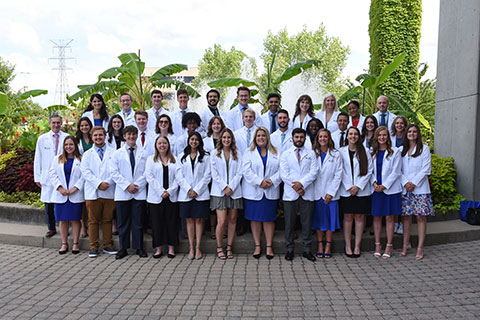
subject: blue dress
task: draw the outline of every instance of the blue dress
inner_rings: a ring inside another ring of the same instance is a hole
[[[332,200],[326,205],[323,198],[320,199],[315,201],[314,212],[312,220],[312,230],[328,231],[329,230],[333,232],[338,229],[340,229],[339,210],[339,205],[337,200]],[[322,165],[326,155],[326,153],[321,153],[321,159]]]
[[[68,198],[65,203],[59,204],[55,203],[55,221],[64,221],[81,220],[82,214],[82,203],[72,203]],[[64,171],[67,184],[67,188],[70,188],[69,184],[70,180],[71,173],[74,160],[73,158],[68,158],[66,163],[64,165]],[[76,192],[82,192],[81,190]]]
[[[94,119],[94,126],[101,126],[101,127],[103,126],[102,119]]]
[[[402,212],[402,203],[401,192],[397,194],[388,195],[383,192],[374,192],[372,195],[372,216],[379,216],[400,215]],[[382,185],[382,170],[384,155],[386,150],[379,150],[376,158],[377,178],[376,176],[377,185]]]
[[[278,204],[278,200],[272,200],[266,199],[265,194],[261,200],[250,200],[246,199],[244,200],[245,214],[245,219],[258,222],[272,222],[276,220],[276,213]],[[264,170],[265,172],[268,155],[268,149],[264,158],[261,154],[261,149],[257,146],[257,150],[259,153],[263,163]]]

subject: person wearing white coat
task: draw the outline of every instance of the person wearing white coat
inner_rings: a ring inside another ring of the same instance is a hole
[[[115,150],[116,150],[124,146],[125,142],[123,136],[124,123],[122,118],[120,115],[116,114],[111,117],[107,130],[106,142],[107,146]]]
[[[264,127],[260,127],[255,130],[252,146],[244,153],[242,160],[243,171],[242,190],[242,194],[244,199],[245,213],[245,219],[250,220],[251,224],[252,233],[255,243],[255,250],[252,257],[259,259],[261,255],[261,236],[262,226],[265,234],[266,244],[266,255],[267,259],[273,259],[273,253],[272,246],[275,227],[276,214],[278,203],[280,196],[280,185],[282,181],[279,173],[280,163],[280,157],[276,149],[271,145],[268,130]]]
[[[392,148],[389,132],[386,127],[382,126],[375,131],[372,144],[373,172],[371,179],[373,191],[372,200],[372,206],[373,226],[375,238],[375,249],[374,256],[379,257],[381,256],[386,259],[391,257],[393,250],[394,222],[394,216],[401,215],[401,183],[400,179],[401,175],[401,156],[397,149]],[[387,244],[383,256],[381,253],[381,243],[380,243],[382,223],[382,217],[385,217],[386,221]]]
[[[159,117],[163,114],[170,115],[170,112],[165,109],[162,104],[163,98],[163,94],[160,90],[154,89],[156,90],[152,90],[151,94],[152,108],[151,108],[147,110],[146,111],[148,115],[148,120],[147,127],[149,131],[154,132],[156,131],[156,123]]]
[[[284,109],[278,111],[277,121],[278,123],[278,129],[270,136],[271,140],[271,144],[277,149],[280,155],[287,150],[293,146],[292,133],[291,135],[292,130],[289,126],[290,122],[288,111]]]
[[[333,134],[337,129],[338,131],[337,120],[339,112],[337,102],[335,95],[332,93],[328,93],[324,98],[321,109],[316,115],[316,118],[320,119],[325,127]]]
[[[175,248],[178,244],[178,230],[179,224],[177,199],[178,195],[177,162],[171,151],[171,147],[167,137],[159,135],[154,142],[155,146],[155,154],[147,158],[145,170],[145,175],[148,185],[147,203],[149,204],[152,230],[152,245],[155,250],[153,258],[158,259],[163,255],[161,246],[168,245],[168,252],[167,256],[171,259],[175,257]]]
[[[99,227],[102,223],[103,248],[103,252],[110,254],[118,253],[113,249],[112,234],[112,222],[115,209],[114,195],[115,185],[112,179],[110,169],[110,163],[115,149],[110,148],[105,144],[106,130],[102,127],[97,126],[93,128],[91,133],[94,147],[85,152],[82,158],[81,168],[85,183],[84,192],[88,214],[88,221],[90,245],[89,257],[94,258],[98,256],[100,247],[99,238]]]
[[[127,93],[124,93],[120,95],[120,104],[122,108],[121,112],[116,113],[121,116],[124,123],[125,127],[131,125],[135,126],[134,111],[131,107],[133,103],[133,101],[131,95]]]
[[[148,113],[145,111],[135,111],[135,122],[138,129],[138,135],[136,143],[138,147],[143,149],[147,154],[149,156],[154,154],[154,142],[157,135],[156,135],[154,131],[148,129],[148,121],[149,123]]]
[[[314,151],[317,157],[318,168],[318,174],[314,182],[315,194],[315,200],[314,213],[312,221],[312,229],[316,231],[318,247],[316,258],[332,258],[331,249],[333,238],[333,232],[340,229],[339,210],[339,206],[338,201],[340,197],[339,190],[343,174],[343,161],[340,153],[335,148],[329,129],[320,129],[318,134],[316,143],[314,145]]]
[[[188,239],[190,248],[189,250],[188,259],[200,259],[203,257],[200,246],[203,229],[204,219],[208,217],[210,194],[208,189],[208,185],[211,179],[210,160],[208,155],[203,148],[203,140],[199,132],[193,132],[188,138],[188,144],[183,153],[177,157],[177,177],[180,188],[178,198],[180,205],[180,218],[186,219]]]
[[[423,247],[426,234],[426,217],[435,215],[433,206],[428,177],[431,172],[431,155],[428,146],[423,145],[419,127],[411,124],[406,128],[406,139],[401,150],[402,162],[402,175],[401,179],[402,189],[402,218],[404,226],[403,245],[401,256],[405,256],[410,245],[411,218],[414,214],[417,218],[418,234],[418,244],[416,256],[417,261],[423,258]]]
[[[379,126],[386,126],[387,128],[391,128],[395,119],[397,116],[389,111],[387,110],[389,105],[389,101],[388,97],[382,95],[378,97],[377,102],[377,107],[379,111],[373,115],[376,117]]]
[[[85,151],[89,150],[93,145],[90,132],[93,127],[93,125],[89,118],[83,117],[78,120],[77,125],[76,138],[78,142],[78,146],[80,154],[81,155],[83,155]]]
[[[255,125],[255,113],[252,109],[248,109],[244,111],[242,117],[244,126],[234,132],[235,137],[238,151],[243,154],[247,149],[251,147],[253,141],[254,133],[257,127]]]
[[[143,247],[143,235],[142,218],[145,213],[146,187],[146,180],[144,175],[147,153],[135,144],[138,137],[138,129],[131,125],[126,127],[123,134],[126,141],[125,146],[115,151],[112,158],[110,166],[112,177],[115,183],[115,192],[114,196],[116,208],[120,245],[120,249],[116,255],[116,259],[121,259],[128,255],[127,249],[130,247],[130,231],[132,234],[132,247],[136,250],[136,254],[143,258],[148,256]]]
[[[284,192],[283,196],[285,224],[285,244],[287,251],[285,259],[289,261],[293,260],[294,256],[294,240],[293,236],[297,214],[299,214],[302,228],[303,258],[304,257],[311,261],[315,261],[316,259],[311,252],[311,230],[314,202],[314,187],[313,183],[318,173],[318,167],[315,154],[312,150],[304,147],[306,139],[306,130],[299,128],[295,128],[292,133],[294,147],[288,150],[282,154],[280,164],[280,174],[284,184]]]
[[[249,87],[241,86],[237,90],[237,95],[238,105],[229,111],[228,110],[227,119],[225,122],[228,127],[234,132],[244,126],[243,119],[243,114],[245,110],[251,110],[255,112],[255,125],[260,126],[263,124],[259,113],[253,110],[248,104],[251,96]]]
[[[331,133],[331,136],[334,143],[335,148],[338,150],[342,147],[346,146],[348,144],[346,132],[347,132],[348,126],[349,117],[347,113],[341,112],[339,112],[337,118],[337,130]]]
[[[227,126],[228,119],[228,113],[218,108],[218,104],[220,99],[220,94],[218,90],[214,89],[210,89],[206,94],[207,102],[207,107],[202,110],[199,114],[201,120],[202,132],[209,132],[209,125],[211,120],[214,116],[221,117],[223,124]],[[207,148],[204,149],[208,151]]]
[[[34,182],[41,188],[40,199],[45,204],[45,213],[48,230],[45,237],[49,238],[56,234],[56,227],[54,211],[54,205],[51,201],[51,196],[53,191],[53,187],[48,179],[50,166],[54,157],[62,153],[63,140],[69,135],[60,130],[62,125],[62,117],[58,115],[52,115],[49,119],[50,131],[38,137],[35,150],[34,163]]]
[[[353,100],[349,102],[347,106],[349,115],[349,126],[353,126],[359,129],[360,130],[362,129],[365,118],[360,112],[360,105],[358,101]]]
[[[345,255],[350,258],[358,258],[360,255],[360,248],[365,222],[365,216],[371,212],[371,193],[372,193],[370,181],[372,170],[372,163],[370,153],[365,150],[360,138],[360,131],[354,127],[350,127],[347,131],[348,146],[340,148],[340,153],[342,157],[343,169],[342,183],[339,190],[340,196],[340,211],[344,216]],[[353,251],[351,247],[351,233],[354,220],[355,220],[355,246]]]
[[[220,134],[226,127],[226,126],[223,120],[220,116],[213,116],[209,121],[207,127],[205,131],[208,135],[203,139],[204,145],[204,149],[211,154],[216,150],[216,145],[220,138]]]
[[[217,218],[216,234],[217,246],[217,257],[222,260],[233,258],[232,245],[235,233],[237,221],[237,214],[239,209],[243,209],[243,203],[240,183],[242,178],[242,174],[241,157],[236,148],[234,133],[230,129],[226,128],[220,133],[217,149],[212,151],[210,157],[212,181],[210,207],[211,210],[216,210]],[[228,220],[228,235],[226,251],[226,256],[223,250],[222,240]]]
[[[107,112],[107,107],[105,103],[102,95],[95,93],[90,97],[90,103],[81,117],[88,117],[91,122],[93,126],[102,126],[106,130],[108,130],[108,126],[110,119],[110,117]]]
[[[72,221],[72,231],[73,239],[72,254],[79,254],[78,242],[80,230],[80,221],[82,214],[82,205],[84,201],[84,193],[83,195],[84,182],[80,166],[81,156],[78,150],[76,138],[68,135],[63,142],[63,153],[53,159],[49,172],[49,179],[53,189],[51,196],[51,202],[55,204],[55,220],[59,221],[62,244],[59,254],[65,254],[68,250],[68,235],[69,221]]]
[[[280,106],[280,95],[276,93],[270,93],[267,97],[267,99],[268,111],[261,115],[262,125],[268,129],[270,130],[269,134],[273,134],[278,128],[278,120],[277,122],[279,108]]]
[[[313,103],[312,98],[308,95],[301,95],[297,100],[295,112],[292,121],[292,129],[299,128],[306,129],[308,123],[311,119],[315,117]]]

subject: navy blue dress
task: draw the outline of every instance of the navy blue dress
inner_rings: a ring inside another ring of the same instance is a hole
[[[272,200],[266,199],[265,194],[261,200],[250,200],[246,199],[244,200],[245,214],[245,219],[258,222],[272,222],[276,220],[276,212],[278,204],[278,200]],[[266,165],[268,157],[268,149],[264,158],[261,154],[261,149],[257,147],[257,150],[259,153],[263,163],[264,173],[266,169]]]
[[[372,216],[379,216],[400,215],[402,212],[402,203],[401,192],[397,194],[388,195],[383,192],[374,192],[372,195]],[[386,150],[379,150],[376,158],[377,178],[376,176],[377,185],[382,185],[382,170],[384,155]]]
[[[82,214],[82,203],[72,203],[68,198],[65,203],[59,204],[55,203],[55,221],[64,221],[81,220]],[[74,160],[73,158],[68,158],[66,163],[64,165],[64,171],[67,184],[66,190],[70,188],[69,184],[70,180],[71,173]],[[82,192],[81,190],[76,192]]]

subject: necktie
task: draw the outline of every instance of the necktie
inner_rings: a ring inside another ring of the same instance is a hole
[[[287,133],[283,132],[281,134],[281,141],[283,145],[286,135],[286,134]]]
[[[298,163],[299,165],[300,163],[301,157],[300,152],[300,148],[297,148],[296,151],[296,155]]]
[[[124,114],[124,119],[126,120],[128,116],[128,113],[127,112],[123,112]]]
[[[156,110],[155,113],[155,114],[157,121],[160,114],[160,111],[158,110]]]
[[[142,132],[141,134],[141,138],[142,146],[143,148],[145,141],[145,132]]]
[[[247,107],[242,107],[242,115],[244,111],[247,110]]]
[[[251,129],[247,129],[247,144],[249,148],[251,144]]]
[[[182,115],[182,121],[183,119],[183,118],[186,112],[187,111],[183,110],[181,111]]]
[[[276,129],[276,118],[277,114],[272,114],[271,117],[272,118],[271,121],[271,126],[270,130],[272,134]]]
[[[132,176],[134,172],[135,163],[134,148],[132,147],[129,148],[130,154],[130,160],[132,172]]]
[[[386,124],[386,115],[385,113],[381,113],[381,117],[380,126],[385,126]]]
[[[103,148],[99,148],[98,150],[98,154],[101,160],[103,160],[104,153]]]
[[[345,145],[345,139],[344,137],[345,133],[343,130],[341,133],[340,143],[340,147],[346,146]]]
[[[55,155],[59,154],[58,153],[59,139],[59,134],[57,133],[54,134],[55,142]]]

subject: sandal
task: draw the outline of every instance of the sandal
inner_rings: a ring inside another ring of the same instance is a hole
[[[316,253],[316,257],[319,258],[324,258],[325,254],[324,256],[324,249],[323,245],[325,244],[325,241],[317,241],[319,246],[319,249],[320,249],[320,244],[322,244],[322,249],[320,253],[320,250]]]
[[[74,253],[75,255],[80,253],[80,250],[79,249],[75,250],[73,248],[75,246],[77,246],[78,249],[78,243],[73,243],[72,249],[71,251],[73,255]]]
[[[424,255],[423,248],[418,247],[417,250],[417,252],[415,258],[416,260],[420,260],[423,259]]]
[[[221,247],[217,247],[217,258],[219,258],[221,260],[225,260],[228,258],[225,255],[225,254],[222,247],[220,246]]]
[[[330,241],[325,241],[326,244],[330,244],[330,253],[324,253],[324,258],[328,259],[332,257],[331,248],[331,246],[332,242]],[[326,245],[325,247],[325,251],[327,251],[326,249]]]
[[[379,251],[375,251],[374,253],[374,257],[378,258],[382,256],[382,255]],[[379,243],[375,242],[375,246],[381,246],[381,243]],[[380,249],[381,251],[381,248]]]
[[[68,251],[68,243],[62,243],[62,248],[61,249],[63,248],[63,246],[66,246],[66,249],[65,250],[60,250],[57,252],[61,255],[66,254]]]
[[[274,258],[274,255],[270,255],[266,253],[266,257],[269,261],[270,260]],[[272,246],[266,246],[266,248],[272,248]]]
[[[256,254],[253,254],[253,256],[255,259],[259,259],[261,256],[261,250],[260,253]],[[262,247],[259,245],[255,245],[256,249],[258,247]]]
[[[227,257],[228,259],[232,259],[234,258],[232,250],[232,245],[227,245],[226,249]]]
[[[382,258],[387,259],[391,257],[392,255],[392,253],[389,254],[385,253],[386,252],[388,247],[391,247],[392,248],[392,252],[393,252],[393,244],[388,244],[387,242],[385,251],[382,256]]]

